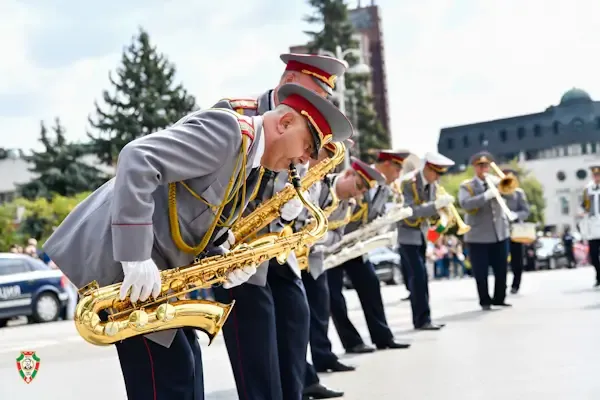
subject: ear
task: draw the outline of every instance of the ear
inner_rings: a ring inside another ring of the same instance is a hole
[[[287,73],[284,78],[284,83],[292,83],[296,81],[297,80],[296,75],[297,74],[293,71],[291,71]]]
[[[278,131],[281,133],[287,129],[292,123],[294,119],[294,114],[291,112],[286,112],[286,113],[280,116],[278,123]]]

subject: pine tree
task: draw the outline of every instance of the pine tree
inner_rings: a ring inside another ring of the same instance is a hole
[[[106,90],[103,93],[103,99],[108,107],[104,110],[95,102],[95,118],[89,118],[90,125],[97,130],[96,134],[88,133],[92,141],[92,149],[101,161],[113,166],[121,149],[129,142],[137,138],[168,127],[196,108],[195,98],[187,93],[181,84],[174,85],[176,69],[163,54],[158,53],[155,47],[151,45],[148,33],[140,28],[139,34],[133,38],[132,42],[123,52],[120,66],[116,69],[117,80],[109,73],[109,79],[113,89],[113,94]]]
[[[368,162],[372,161],[375,154],[374,149],[386,149],[391,146],[388,136],[373,107],[373,100],[367,90],[370,76],[363,76],[346,73],[345,79],[346,89],[350,91],[355,99],[355,103],[346,97],[346,107],[347,113],[352,115],[350,119],[355,122],[355,128],[358,140],[353,150],[354,154],[358,150],[357,156]],[[319,26],[321,30],[317,31],[304,31],[310,38],[308,48],[311,53],[316,53],[320,50],[326,50],[335,54],[337,45],[343,49],[358,48],[358,44],[353,38],[355,30],[348,16],[348,10],[344,0],[309,0],[308,3],[314,8],[314,13],[305,17],[306,22]],[[346,60],[351,67],[359,61],[350,55]]]
[[[44,197],[49,199],[54,195],[70,196],[87,191],[94,190],[108,180],[107,176],[97,168],[85,163],[82,159],[88,152],[84,145],[66,142],[64,127],[60,124],[60,119],[56,118],[52,131],[54,138],[50,137],[45,124],[41,121],[40,140],[44,147],[43,151],[32,151],[31,155],[24,158],[33,165],[29,170],[37,175],[33,180],[19,187],[20,194],[24,197],[32,200],[39,197]]]

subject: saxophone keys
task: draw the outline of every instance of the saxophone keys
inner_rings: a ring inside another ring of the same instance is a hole
[[[156,313],[156,315],[157,319],[163,322],[167,322],[175,318],[176,311],[175,307],[171,304],[165,303],[166,304],[162,304],[157,308]]]
[[[148,322],[148,315],[145,311],[141,310],[135,310],[130,314],[128,323],[130,327],[135,329],[139,329],[145,326]]]
[[[119,331],[119,323],[117,322],[111,321],[106,324],[104,328],[104,332],[106,335],[111,337],[116,335]]]

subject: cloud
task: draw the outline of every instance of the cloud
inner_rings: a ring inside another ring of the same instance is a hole
[[[66,0],[54,2],[5,0],[0,3],[0,50],[5,56],[0,66],[0,105],[8,104],[0,109],[0,130],[4,133],[2,146],[29,148],[35,145],[40,119],[50,120],[60,115],[71,139],[84,139],[88,113],[93,112],[93,103],[108,86],[108,72],[118,65],[120,54],[140,25],[149,30],[153,43],[177,65],[178,78],[197,98],[201,107],[209,107],[221,97],[256,94],[275,85],[283,69],[277,54],[287,51],[290,45],[305,43],[303,16],[310,10],[304,0],[285,1],[255,0],[249,8],[247,0],[220,2],[141,0],[124,2],[109,1],[96,5]],[[557,0],[511,0],[488,2],[469,0],[425,0],[414,2],[378,0],[383,28],[391,124],[395,147],[410,148],[420,154],[436,148],[439,130],[443,127],[541,111],[558,101],[563,92],[575,85],[587,90],[600,99],[600,58],[596,56],[600,2],[588,0],[567,3]]]

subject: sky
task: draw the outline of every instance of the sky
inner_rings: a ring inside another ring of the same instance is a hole
[[[305,0],[234,0],[222,1],[172,0],[107,0],[96,3],[67,0],[1,0],[0,5],[0,146],[7,148],[39,149],[38,139],[40,119],[51,123],[56,116],[61,118],[71,141],[86,140],[87,116],[94,111],[94,103],[109,86],[108,73],[118,67],[121,53],[141,26],[148,31],[152,41],[178,68],[177,78],[196,98],[200,107],[209,107],[221,98],[255,95],[275,86],[283,70],[279,55],[288,51],[289,45],[306,43],[304,15],[311,11]],[[436,149],[440,128],[542,111],[548,106],[558,104],[562,94],[573,86],[585,89],[595,99],[600,99],[600,22],[600,2],[596,0],[509,0],[497,1],[463,0],[378,0],[382,23],[393,147],[410,149],[419,156]],[[348,1],[354,7],[358,1]]]

